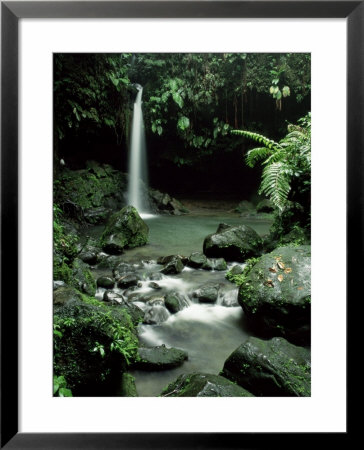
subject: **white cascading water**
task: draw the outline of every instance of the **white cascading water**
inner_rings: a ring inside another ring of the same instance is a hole
[[[143,183],[146,189],[148,184],[147,177],[146,150],[144,125],[142,109],[142,94],[143,88],[139,85],[134,85],[137,87],[138,91],[134,105],[133,113],[132,128],[129,163],[129,173],[128,196],[127,195],[128,204],[134,206],[142,217],[149,216],[149,206],[145,197],[143,194]]]

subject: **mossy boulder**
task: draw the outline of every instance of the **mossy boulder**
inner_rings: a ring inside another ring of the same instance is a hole
[[[245,225],[235,226],[223,226],[221,223],[216,233],[211,234],[206,237],[203,244],[203,252],[207,257],[218,258],[223,258],[227,261],[243,261],[248,258],[261,255],[262,251],[262,240],[258,233],[250,227]]]
[[[113,288],[115,283],[114,279],[113,279],[109,277],[103,276],[98,278],[97,279],[97,286],[103,288],[107,289],[111,289]]]
[[[65,285],[58,288],[53,292],[53,304],[59,306],[67,305],[71,303],[78,302],[82,300],[82,296],[80,292],[74,288]]]
[[[168,310],[169,312],[173,314],[178,312],[185,308],[187,305],[188,307],[188,302],[185,297],[181,294],[177,292],[170,292],[168,293],[167,293],[164,300],[165,306]]]
[[[154,207],[157,212],[170,214],[175,215],[179,215],[188,213],[189,211],[180,201],[170,196],[169,194],[160,192],[159,190],[150,189],[149,192],[150,201]]]
[[[181,365],[188,358],[188,354],[184,351],[176,348],[168,348],[164,345],[151,348],[138,348],[138,354],[139,358],[134,367],[141,370],[151,370],[151,371],[172,369]]]
[[[191,374],[182,374],[173,382],[168,385],[159,396],[164,397],[244,397],[253,397],[255,396],[235,383],[223,377],[218,375],[198,373],[193,373]]]
[[[297,343],[309,343],[310,337],[311,297],[311,253],[310,246],[304,246],[290,247],[278,247],[272,252],[261,257],[243,277],[239,290],[238,300],[251,324],[258,333],[264,336],[282,336]]]
[[[140,281],[141,281],[141,277],[138,274],[134,273],[127,273],[125,274],[120,276],[117,280],[117,286],[122,289],[126,289],[130,287],[137,286]]]
[[[73,263],[72,268],[72,284],[74,287],[90,296],[94,296],[96,291],[96,281],[92,273],[89,268],[89,266],[80,259],[76,258]]]
[[[67,214],[77,220],[82,221],[86,221],[92,224],[104,222],[107,218],[111,210],[119,209],[125,206],[124,193],[127,189],[128,180],[128,176],[106,164],[102,165],[91,161],[86,164],[86,169],[72,170],[65,168],[55,181],[55,202],[62,206],[62,209],[67,210]]]
[[[270,340],[262,340],[251,336],[247,341],[237,348],[226,360],[221,374],[243,387],[257,396],[310,396],[311,387],[311,374],[310,351],[306,348],[293,345],[283,338],[277,337]]]
[[[57,332],[54,339],[54,367],[55,373],[61,374],[66,378],[68,386],[71,390],[74,396],[94,396],[112,394],[120,383],[120,376],[135,359],[137,355],[138,341],[135,328],[129,314],[124,308],[116,307],[109,307],[93,298],[84,296],[83,301],[54,308],[54,322]]]
[[[161,270],[161,273],[166,274],[176,274],[180,273],[184,269],[184,265],[180,256],[176,255],[168,261]]]
[[[188,266],[194,268],[201,268],[207,261],[207,257],[203,253],[197,252],[195,252],[190,255],[190,256],[187,263]]]
[[[224,258],[207,258],[206,262],[203,264],[202,269],[207,270],[211,270],[222,271],[227,270],[227,264]]]
[[[220,287],[219,284],[212,284],[210,283],[205,285],[193,292],[192,296],[197,299],[200,303],[215,303],[217,300],[219,295],[219,291]]]
[[[135,382],[135,377],[128,373],[123,373],[121,379],[121,396],[124,397],[138,397],[138,395]]]
[[[124,248],[132,248],[144,245],[147,243],[149,230],[147,224],[143,221],[138,212],[133,206],[126,206],[120,211],[113,214],[110,218],[101,237],[101,245],[104,251],[111,254],[119,254],[123,252]]]

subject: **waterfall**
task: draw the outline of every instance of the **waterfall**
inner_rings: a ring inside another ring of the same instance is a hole
[[[149,209],[149,203],[146,197],[146,192],[148,184],[147,173],[145,135],[142,108],[142,94],[143,88],[139,85],[135,85],[138,90],[133,111],[132,129],[129,162],[129,173],[128,196],[127,195],[128,204],[134,206],[142,217],[148,215]]]

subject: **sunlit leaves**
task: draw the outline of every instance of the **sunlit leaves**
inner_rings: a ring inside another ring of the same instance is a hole
[[[177,125],[178,128],[182,131],[186,130],[190,125],[190,121],[188,117],[184,116],[183,116],[179,118]]]

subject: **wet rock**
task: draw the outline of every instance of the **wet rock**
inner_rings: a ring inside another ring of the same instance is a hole
[[[176,274],[181,273],[184,267],[183,263],[180,257],[179,256],[175,256],[168,262],[167,262],[161,270],[161,273],[166,274]]]
[[[113,304],[123,304],[125,300],[125,299],[122,295],[111,290],[106,290],[103,295],[103,301],[112,303]]]
[[[158,283],[151,281],[153,282],[148,283],[148,287],[152,287],[151,288],[156,290],[161,289],[161,286],[157,284]]]
[[[79,259],[78,258],[74,260],[72,267],[72,275],[73,283],[74,287],[90,296],[94,296],[96,291],[96,282],[93,275],[89,269],[88,265]]]
[[[204,254],[208,257],[223,258],[227,261],[244,261],[249,258],[255,256],[260,256],[262,251],[262,240],[255,230],[248,226],[244,225],[232,227],[219,225],[217,232],[206,237],[203,244],[203,248]]]
[[[128,373],[123,373],[121,379],[121,396],[124,397],[138,397],[138,395],[135,382],[135,377]]]
[[[152,273],[149,277],[150,280],[158,281],[162,279],[163,279],[163,275],[159,272],[155,272],[157,273]]]
[[[207,258],[203,253],[197,252],[195,252],[190,255],[190,256],[187,263],[188,266],[194,268],[200,268],[207,262]]]
[[[163,397],[254,397],[254,395],[231,381],[221,376],[217,375],[198,373],[193,373],[191,374],[182,374],[173,382],[168,385],[163,391],[160,396]]]
[[[144,312],[144,314],[143,323],[148,324],[157,324],[161,323],[165,321],[169,318],[170,315],[168,311],[165,306],[157,302],[151,306],[148,306]]]
[[[93,208],[89,208],[84,210],[84,217],[86,221],[87,222],[91,224],[96,225],[105,223],[112,212],[113,211],[109,208],[105,208],[107,207],[99,206],[101,207]]]
[[[132,248],[144,245],[147,243],[149,231],[147,224],[143,221],[138,212],[133,206],[126,206],[120,211],[112,215],[109,220],[101,237],[101,245],[105,252],[112,254],[119,254],[123,252],[124,248]]]
[[[154,204],[155,208],[158,212],[171,214],[175,215],[179,215],[184,214],[189,212],[188,209],[183,206],[181,202],[176,199],[171,197],[169,194],[161,192],[157,190],[150,189],[149,192],[150,198],[152,203]]]
[[[272,252],[261,257],[246,275],[245,282],[239,287],[239,303],[242,307],[250,323],[258,333],[264,336],[283,336],[295,343],[308,344],[310,339],[311,303],[311,251],[310,246],[287,247],[279,247]]]
[[[203,263],[202,269],[207,270],[211,270],[222,271],[227,270],[227,264],[224,258],[218,258],[214,259],[208,258],[204,264]]]
[[[165,305],[169,312],[173,314],[178,312],[187,306],[188,306],[188,303],[184,296],[180,294],[177,292],[169,292],[165,297]]]
[[[168,348],[164,345],[156,347],[150,348],[138,348],[139,361],[136,363],[135,368],[142,370],[165,370],[174,368],[180,366],[188,358],[188,354],[184,351],[176,348]]]
[[[64,285],[56,289],[53,293],[53,303],[54,305],[61,306],[76,302],[82,301],[82,296],[79,291],[78,291],[74,288]]]
[[[99,277],[96,282],[98,287],[101,287],[107,289],[111,289],[113,288],[115,283],[113,279],[109,277]]]
[[[112,270],[121,263],[123,256],[117,255],[107,255],[106,253],[100,252],[98,254],[98,264],[97,268],[100,269],[110,269]]]
[[[219,288],[220,288],[218,284],[206,284],[206,285],[193,292],[193,298],[197,298],[200,303],[214,303],[217,301],[219,293]]]
[[[243,273],[243,268],[239,265],[235,265],[230,269],[229,273],[232,275],[239,275]]]
[[[135,273],[127,273],[119,278],[117,281],[117,286],[122,289],[126,289],[133,286],[137,286],[141,279],[139,275]]]
[[[112,271],[115,278],[117,279],[121,277],[126,274],[134,273],[136,271],[134,266],[130,264],[124,263],[126,262],[123,262],[119,263],[114,267]]]
[[[306,348],[293,345],[283,338],[277,337],[267,341],[259,339],[251,336],[247,341],[235,350],[226,360],[223,368],[222,375],[237,383],[257,396],[310,396],[310,384],[311,380],[310,369],[310,352]]]

